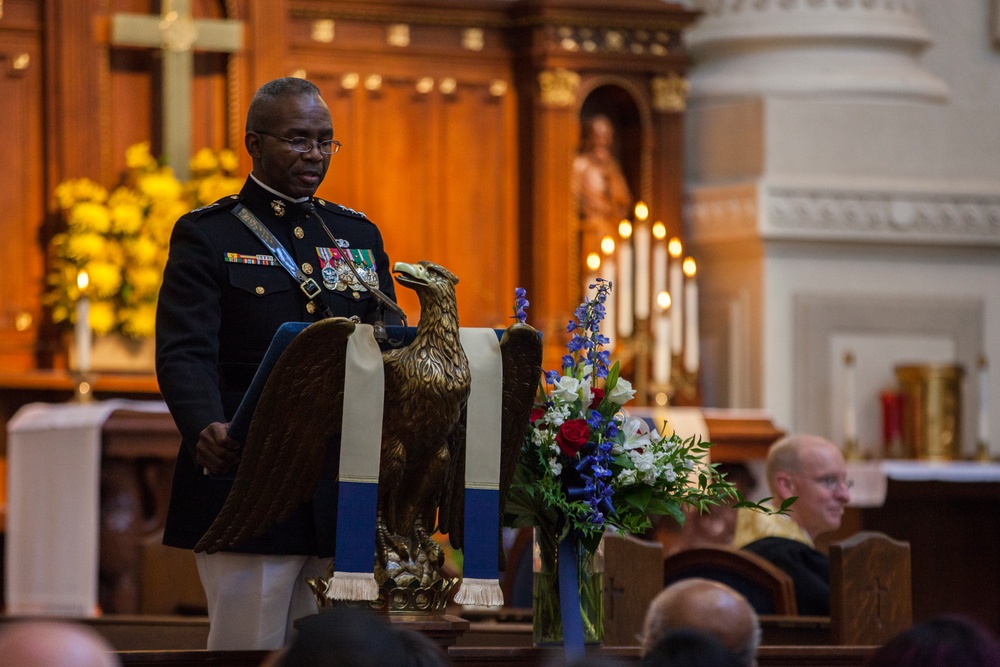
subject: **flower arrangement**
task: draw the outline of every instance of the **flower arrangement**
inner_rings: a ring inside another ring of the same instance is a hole
[[[590,288],[597,292],[578,307],[566,330],[572,335],[560,371],[547,371],[530,418],[531,422],[507,496],[504,520],[511,527],[534,527],[538,561],[534,589],[534,636],[537,644],[563,641],[560,576],[563,568],[556,561],[574,552],[576,564],[570,568],[577,576],[583,639],[600,642],[603,632],[601,576],[592,569],[605,529],[641,534],[651,527],[651,516],[670,515],[683,525],[685,504],[701,511],[724,502],[763,510],[760,505],[745,501],[739,491],[704,458],[711,444],[694,437],[683,440],[674,433],[660,432],[622,409],[636,393],[602,347],[610,341],[599,331],[612,283],[600,278]],[[524,323],[528,304],[524,289],[516,289],[514,318]],[[574,545],[564,553],[563,545]]]
[[[683,440],[674,433],[658,432],[640,418],[630,416],[621,409],[635,396],[631,384],[621,376],[618,362],[611,364],[609,352],[601,348],[609,341],[600,331],[611,283],[598,277],[594,299],[588,298],[575,310],[575,318],[566,327],[572,337],[560,371],[548,371],[531,417],[531,424],[508,497],[505,511],[507,523],[516,527],[536,526],[552,533],[559,541],[572,532],[592,554],[608,526],[628,533],[643,533],[651,527],[651,516],[670,515],[683,524],[685,503],[701,510],[728,500],[747,505],[735,487],[703,459],[711,444],[694,437]],[[516,294],[515,317],[523,322],[527,302],[522,289]]]
[[[149,142],[129,146],[126,152],[127,171],[122,184],[109,193],[104,187],[86,178],[65,180],[54,189],[56,203],[66,222],[66,230],[53,236],[50,245],[50,267],[43,303],[50,308],[53,323],[68,325],[75,323],[77,303],[85,291],[90,302],[89,325],[96,334],[116,332],[131,338],[151,338],[155,327],[155,306],[173,224],[182,214],[240,190],[241,181],[233,176],[239,165],[233,151],[203,148],[191,158],[192,179],[184,184],[177,180],[170,168],[162,165],[151,155]],[[88,279],[83,288],[77,281],[82,272]]]

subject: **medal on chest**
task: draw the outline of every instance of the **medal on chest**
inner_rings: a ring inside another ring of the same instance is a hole
[[[349,290],[356,292],[367,291],[367,284],[378,289],[379,283],[372,251],[368,249],[328,248],[317,247],[323,284],[327,290],[341,292]],[[362,277],[362,282],[358,281],[348,264],[349,259]]]

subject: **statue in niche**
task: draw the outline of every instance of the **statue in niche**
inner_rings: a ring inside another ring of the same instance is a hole
[[[580,153],[573,161],[571,186],[581,226],[581,248],[584,258],[588,253],[599,251],[601,239],[606,235],[615,236],[618,223],[629,216],[632,203],[632,195],[618,162],[613,155],[614,127],[609,118],[601,113],[584,120]]]

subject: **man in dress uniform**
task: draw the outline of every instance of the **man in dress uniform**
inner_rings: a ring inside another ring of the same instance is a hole
[[[814,541],[819,536],[839,529],[845,508],[850,499],[845,460],[838,446],[824,438],[815,435],[799,434],[780,439],[769,448],[766,466],[767,481],[776,506],[792,497],[798,498],[785,515],[768,515],[743,509],[739,510],[734,545],[762,556],[790,575],[794,583],[798,614],[803,615],[830,615],[829,558],[815,548]]]
[[[160,390],[182,435],[163,543],[191,550],[212,523],[230,491],[242,445],[228,436],[226,428],[280,324],[292,321],[313,321],[332,315],[372,324],[381,314],[369,287],[377,288],[395,300],[390,268],[379,229],[359,212],[313,197],[339,147],[329,111],[316,85],[300,78],[282,78],[265,83],[254,95],[247,115],[245,145],[252,159],[252,171],[240,193],[184,215],[174,227],[157,310],[157,374]],[[333,531],[326,502],[303,502],[293,516],[231,552],[196,555],[199,574],[207,595],[210,624],[209,650],[275,649],[283,645],[294,620],[318,610],[304,578],[323,575],[332,552]],[[352,261],[362,280],[346,267]]]

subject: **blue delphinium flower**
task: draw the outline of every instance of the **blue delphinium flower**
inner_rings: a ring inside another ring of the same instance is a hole
[[[597,378],[606,378],[610,365],[610,353],[600,348],[611,341],[600,332],[600,325],[606,316],[605,303],[612,288],[612,283],[599,277],[596,282],[588,287],[597,290],[593,298],[587,296],[574,312],[575,320],[569,320],[565,331],[574,335],[566,346],[570,354],[563,357],[563,372],[580,369],[581,365],[589,366],[592,374]]]
[[[530,303],[526,298],[526,290],[522,287],[517,287],[515,290],[515,294],[514,315],[511,317],[520,323],[526,323],[526,311]]]

